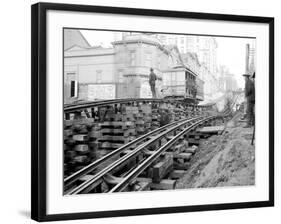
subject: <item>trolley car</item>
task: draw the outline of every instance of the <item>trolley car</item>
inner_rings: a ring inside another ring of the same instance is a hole
[[[168,98],[182,98],[186,99],[186,101],[193,103],[199,103],[199,101],[203,101],[204,99],[203,87],[204,83],[201,79],[200,80],[197,74],[196,74],[188,68],[184,66],[179,66],[163,71],[163,86],[162,91],[163,97]]]

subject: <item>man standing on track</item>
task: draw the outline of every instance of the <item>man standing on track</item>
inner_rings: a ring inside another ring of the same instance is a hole
[[[152,94],[152,97],[155,98],[156,98],[156,93],[155,86],[157,78],[156,74],[153,72],[153,68],[150,68],[149,82]]]

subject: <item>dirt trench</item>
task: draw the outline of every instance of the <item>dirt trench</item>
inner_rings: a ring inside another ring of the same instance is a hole
[[[222,135],[214,135],[206,140],[202,140],[195,155],[192,158],[190,162],[189,167],[185,175],[177,181],[176,189],[217,187],[230,186],[240,186],[255,185],[255,149],[254,145],[251,145],[251,141],[253,132],[253,128],[244,128],[245,123],[239,121],[240,116],[236,115],[232,120],[227,123],[225,131]]]

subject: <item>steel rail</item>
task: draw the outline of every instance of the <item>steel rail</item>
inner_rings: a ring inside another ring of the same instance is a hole
[[[69,107],[77,105],[84,105],[88,104],[97,103],[99,106],[100,104],[101,103],[106,103],[110,104],[116,102],[124,101],[124,100],[129,102],[134,101],[137,99],[141,99],[141,100],[145,101],[147,100],[151,102],[152,101],[172,101],[169,99],[151,98],[116,98],[118,99],[101,100],[97,100],[93,101],[83,102],[84,101],[73,103],[67,104],[66,103],[64,107]]]
[[[92,102],[88,102],[79,104],[69,105],[64,107],[64,111],[67,112],[72,112],[90,107],[105,106],[113,104],[127,103],[134,102],[169,102],[170,100],[157,99],[147,98],[129,98],[127,99],[121,99],[105,100],[101,100]]]
[[[182,101],[184,100],[169,99],[149,98],[128,98],[126,99],[122,99],[104,100],[100,100],[91,102],[87,102],[74,104],[65,105],[64,108],[64,112],[67,113],[75,112],[76,111],[85,109],[91,107],[105,106],[113,104],[121,104],[133,102],[147,102],[145,103],[152,102],[160,102],[167,103],[175,101]],[[200,105],[186,104],[189,106],[195,106],[199,108],[203,108],[211,106],[209,105]]]
[[[122,191],[138,176],[157,158],[165,151],[175,143],[181,136],[185,134],[189,131],[193,129],[197,126],[204,122],[219,116],[209,116],[211,117],[204,118],[191,125],[179,133],[172,139],[162,146],[157,150],[150,156],[140,164],[137,168],[132,171],[119,183],[111,189],[108,193],[118,192]]]
[[[82,192],[91,187],[91,185],[92,185],[99,180],[105,175],[116,168],[129,159],[133,157],[143,150],[145,148],[151,144],[155,143],[156,142],[167,134],[176,130],[182,126],[199,119],[201,119],[205,116],[199,116],[201,117],[192,118],[180,123],[177,125],[161,133],[157,136],[137,147],[129,153],[112,163],[102,170],[96,174],[90,179],[84,182],[80,185],[68,192],[68,194],[77,194]]]
[[[143,135],[136,139],[107,154],[101,158],[95,161],[83,168],[73,174],[69,176],[64,179],[64,187],[67,187],[79,179],[84,175],[92,171],[97,167],[105,162],[114,156],[124,151],[135,144],[137,144],[144,140],[150,136],[156,134],[154,133],[160,132],[164,130],[181,122],[183,122],[191,118],[185,118],[178,121],[173,122],[152,131]]]

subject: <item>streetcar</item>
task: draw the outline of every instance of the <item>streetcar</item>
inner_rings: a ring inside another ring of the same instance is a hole
[[[204,100],[204,96],[203,89],[204,82],[199,78],[197,74],[196,74],[184,65],[180,65],[167,70],[163,71],[163,81],[162,94],[164,98],[182,98],[188,102],[198,104],[199,102]]]

